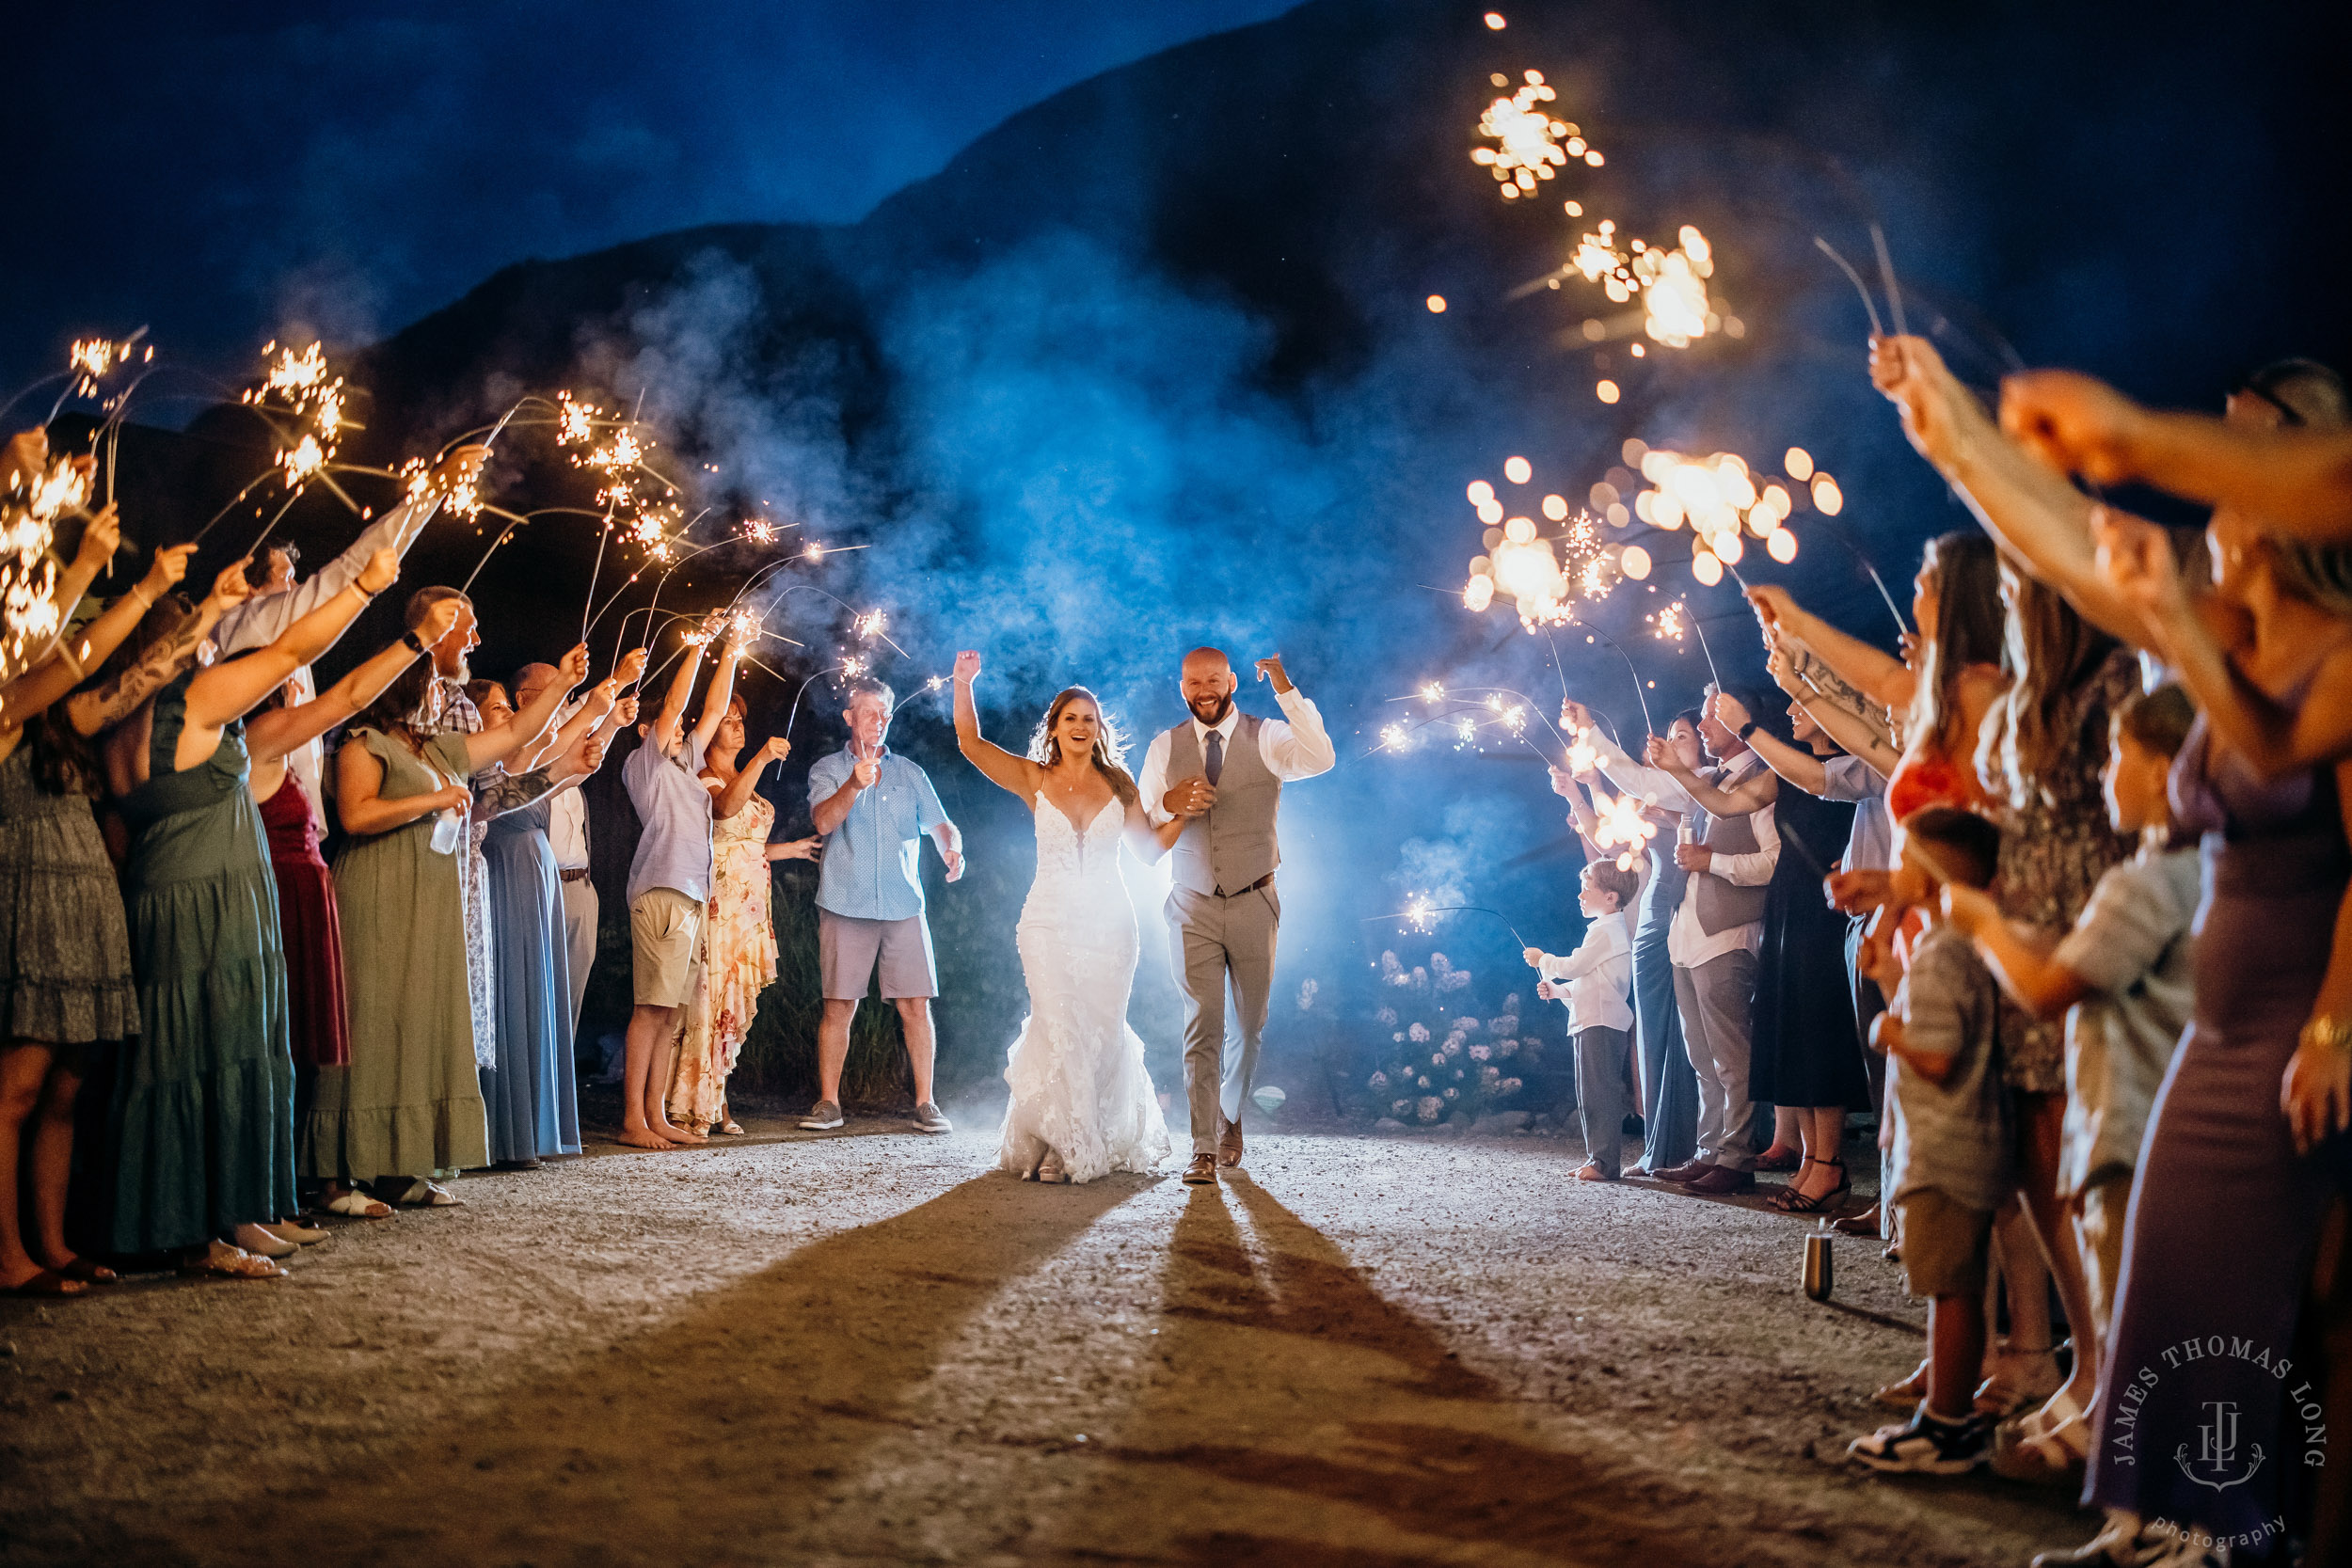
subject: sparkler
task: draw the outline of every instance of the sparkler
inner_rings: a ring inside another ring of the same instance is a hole
[[[1562,268],[1540,282],[1553,284],[1571,274],[1598,284],[1614,304],[1641,300],[1645,336],[1663,346],[1681,348],[1722,325],[1722,319],[1710,309],[1706,281],[1713,273],[1711,246],[1698,228],[1684,224],[1677,232],[1678,246],[1668,250],[1636,238],[1621,251],[1614,220],[1602,219],[1596,230],[1583,233]]]
[[[8,492],[0,498],[0,648],[11,663],[21,662],[28,649],[43,646],[62,626],[61,608],[53,600],[58,572],[50,551],[58,519],[81,510],[88,496],[87,478],[81,464],[71,458],[57,458],[40,473],[13,475]]]
[[[1597,168],[1604,162],[1602,154],[1588,145],[1576,125],[1554,119],[1542,105],[1555,102],[1558,94],[1536,70],[1527,70],[1521,85],[1509,96],[1494,99],[1482,115],[1477,133],[1499,145],[1473,149],[1471,161],[1490,168],[1505,200],[1534,193],[1541,181],[1549,181],[1573,156]],[[1497,72],[1490,80],[1497,88],[1510,87],[1509,78]]]
[[[1411,930],[1424,935],[1435,929],[1435,917],[1448,912],[1472,912],[1486,914],[1501,922],[1523,949],[1529,945],[1507,918],[1499,911],[1488,907],[1465,905],[1435,906],[1422,895],[1416,895],[1409,900],[1406,910],[1367,917],[1360,923],[1369,924],[1391,920],[1403,920]]]
[[[1658,832],[1658,827],[1642,815],[1639,802],[1629,793],[1609,798],[1597,789],[1592,791],[1597,820],[1593,839],[1601,848],[1620,847],[1614,862],[1621,870],[1630,871]]]

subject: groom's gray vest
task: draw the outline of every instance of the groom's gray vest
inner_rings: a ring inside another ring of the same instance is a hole
[[[1187,824],[1171,849],[1174,883],[1195,893],[1230,896],[1247,890],[1273,873],[1279,860],[1276,831],[1281,782],[1263,763],[1258,739],[1262,720],[1243,713],[1226,749],[1213,809]],[[1191,719],[1170,729],[1167,778],[1169,784],[1205,774],[1205,759]]]
[[[1695,894],[1697,917],[1703,931],[1709,936],[1763,920],[1769,889],[1764,885],[1740,887],[1717,875],[1693,873],[1691,879]],[[1719,854],[1749,854],[1760,849],[1750,814],[1723,817],[1703,811],[1697,814],[1697,841]],[[1718,789],[1727,788],[1747,773],[1734,765],[1712,768],[1709,780]]]

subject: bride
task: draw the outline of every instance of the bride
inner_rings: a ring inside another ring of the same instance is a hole
[[[1009,1053],[1009,1101],[1001,1135],[999,1164],[1026,1178],[1050,1182],[1090,1180],[1113,1170],[1148,1172],[1170,1151],[1163,1114],[1143,1061],[1143,1043],[1125,1022],[1139,944],[1135,911],[1118,866],[1122,840],[1146,864],[1156,862],[1185,825],[1182,817],[1155,830],[1122,763],[1123,745],[1090,691],[1075,686],[1057,694],[1031,737],[1027,757],[1017,756],[981,737],[972,691],[982,659],[968,650],[956,657],[954,715],[961,752],[990,780],[1030,804],[1037,839],[1037,872],[1015,933],[1032,1008]]]

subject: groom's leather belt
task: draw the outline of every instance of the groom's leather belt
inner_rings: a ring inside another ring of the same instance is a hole
[[[1219,889],[1216,890],[1214,895],[1229,899],[1269,887],[1275,882],[1275,874],[1270,872],[1246,887],[1232,893]]]

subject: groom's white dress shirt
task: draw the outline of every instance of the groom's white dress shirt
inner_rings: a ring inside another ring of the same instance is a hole
[[[1279,782],[1295,782],[1322,774],[1335,766],[1336,754],[1316,705],[1295,687],[1275,695],[1285,719],[1264,719],[1258,727],[1260,758]],[[1161,805],[1168,785],[1169,731],[1161,731],[1149,746],[1137,781],[1138,793],[1152,823],[1164,826],[1173,816]],[[1220,749],[1230,743],[1242,716],[1236,706],[1216,726],[1206,725],[1194,717],[1189,720],[1204,758],[1208,752],[1208,737],[1213,732],[1221,737]]]

